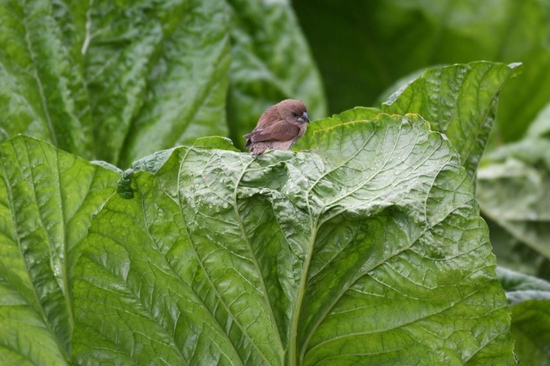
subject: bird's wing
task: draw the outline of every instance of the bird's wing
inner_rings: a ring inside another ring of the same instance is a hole
[[[300,131],[299,127],[283,120],[281,120],[273,123],[268,126],[259,129],[255,129],[247,138],[252,142],[271,141],[287,141],[293,139],[299,135]]]

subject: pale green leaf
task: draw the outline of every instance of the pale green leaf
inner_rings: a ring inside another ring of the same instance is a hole
[[[543,256],[537,251],[526,245],[511,234],[504,228],[495,222],[486,215],[483,216],[488,224],[490,233],[490,238],[493,248],[493,252],[497,258],[498,265],[532,276],[536,276],[550,281],[550,260]]]
[[[497,267],[497,274],[500,282],[506,292],[506,295],[511,305],[514,305],[529,300],[550,300],[550,283],[539,278],[530,276],[502,267]]]
[[[383,104],[381,110],[359,107],[313,123],[308,128],[308,132],[297,145],[297,148],[306,149],[315,139],[316,131],[345,122],[353,121],[357,112],[363,114],[363,118],[369,118],[382,111],[395,114],[417,113],[430,122],[431,129],[445,134],[458,151],[461,157],[463,165],[473,179],[480,159],[485,147],[493,121],[498,95],[504,82],[512,75],[517,65],[507,65],[485,62],[474,62],[469,64],[462,64],[428,69],[423,74],[403,85]],[[365,110],[369,112],[369,116],[364,115]]]
[[[550,138],[550,102],[540,112],[537,117],[532,123],[527,131],[526,136],[531,137],[543,137]]]
[[[478,190],[476,196],[484,213],[520,241],[528,245],[546,258],[550,257],[550,140],[541,138],[529,137],[519,142],[509,144],[492,152],[485,159],[477,175]]]

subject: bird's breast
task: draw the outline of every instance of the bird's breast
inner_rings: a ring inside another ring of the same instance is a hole
[[[292,146],[296,139],[291,139],[293,140],[283,141],[274,141],[270,144],[272,145],[271,147],[272,149],[281,150],[289,150],[291,146]]]

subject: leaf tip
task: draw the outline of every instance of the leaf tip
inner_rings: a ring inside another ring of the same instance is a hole
[[[134,198],[134,192],[131,186],[132,178],[134,171],[133,169],[127,169],[127,170],[123,172],[121,178],[118,180],[117,185],[117,194],[121,197],[125,199],[130,199]]]
[[[239,151],[234,145],[232,140],[226,137],[218,136],[208,136],[206,137],[198,138],[193,145],[194,148],[209,149],[216,149],[234,151]]]

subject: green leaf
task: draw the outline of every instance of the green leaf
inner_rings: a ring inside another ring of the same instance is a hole
[[[515,342],[515,351],[519,358],[521,364],[530,365],[538,365],[542,366],[547,365],[550,361],[550,301],[547,296],[547,299],[529,300],[512,306],[512,332]]]
[[[515,305],[528,300],[550,300],[550,283],[539,278],[530,276],[501,267],[497,267],[497,275],[501,284],[506,292],[506,295],[511,305]]]
[[[367,120],[375,118],[379,114],[381,113],[381,110],[374,108],[357,107],[353,109],[345,111],[337,115],[319,120],[317,120],[309,124],[307,128],[307,133],[295,144],[295,150],[305,150],[314,145],[318,131],[319,132],[323,133],[323,130],[337,126],[343,123],[360,121],[361,120]]]
[[[56,149],[50,145],[28,137],[17,137],[7,141],[1,146],[0,221],[0,328],[4,330],[0,333],[0,362],[7,365],[38,364],[60,365],[69,363],[70,359],[73,325],[73,310],[71,289],[69,284],[75,259],[73,250],[76,243],[85,236],[93,215],[109,196],[113,194],[118,175],[103,168]]]
[[[493,252],[496,256],[498,265],[516,271],[532,276],[536,276],[543,279],[550,281],[550,260],[543,256],[537,251],[526,245],[508,232],[507,230],[492,220],[487,215],[483,215],[489,227],[490,235],[490,240],[493,247]]]
[[[256,158],[235,151],[193,147],[172,149],[160,167],[134,172],[135,199],[125,199],[113,194],[98,213],[85,239],[78,246],[79,255],[73,278],[75,313],[73,356],[77,363],[117,362],[127,364],[248,364],[252,365],[375,364],[404,361],[417,364],[490,365],[514,364],[506,300],[494,272],[495,262],[488,239],[488,232],[475,203],[472,184],[450,143],[441,134],[429,131],[427,123],[418,116],[393,116],[382,114],[372,120],[361,119],[361,111],[353,111],[355,121],[319,130],[311,144],[312,153],[272,151]]]
[[[550,260],[550,139],[529,137],[519,142],[506,145],[492,152],[487,156],[478,173],[478,183],[477,199],[482,209],[483,213],[496,222],[516,238],[541,254],[546,258]]]
[[[233,142],[228,138],[216,136],[210,137],[205,137],[197,139],[193,145],[193,147],[197,148],[208,149],[219,149],[224,150],[239,151],[233,146]]]
[[[179,145],[191,145],[197,138],[213,135],[227,135],[226,113],[225,109],[227,89],[229,80],[230,52],[229,43],[229,18],[227,5],[220,1],[193,0],[188,2],[185,14],[179,19],[176,27],[170,37],[166,38],[162,46],[163,52],[148,76],[146,93],[143,104],[130,128],[122,151],[121,164],[126,167],[133,161],[161,149]]]
[[[550,360],[550,283],[537,278],[518,273],[498,266],[497,274],[511,305],[512,313],[512,331],[515,341],[515,351],[518,355],[521,363],[528,365],[547,365]]]
[[[243,135],[251,131],[255,126],[261,114],[270,106],[286,98],[304,100],[311,119],[320,118],[326,115],[326,105],[322,82],[314,61],[310,54],[309,47],[299,27],[291,5],[285,1],[268,1],[262,2],[243,0],[227,0],[231,7],[232,21],[231,33],[232,47],[231,82],[228,95],[228,119],[231,138],[237,147],[244,148]]]
[[[507,65],[485,62],[476,62],[468,64],[427,69],[422,75],[406,84],[397,91],[382,105],[382,109],[358,107],[338,115],[315,122],[310,125],[306,134],[298,144],[296,148],[307,149],[315,138],[316,131],[356,119],[358,114],[367,119],[381,112],[400,114],[417,113],[430,122],[432,130],[446,134],[461,156],[463,165],[473,180],[480,159],[485,147],[493,121],[499,92],[504,82],[512,75],[517,65]]]
[[[87,98],[83,90],[83,78],[77,65],[79,60],[73,58],[71,53],[63,43],[61,31],[54,17],[54,9],[50,1],[42,0],[33,0],[25,2],[11,0],[0,3],[0,83],[0,142],[18,134],[28,134],[49,142],[64,150],[87,157],[91,157],[90,149],[91,137],[88,133],[89,115],[87,108]]]
[[[459,153],[469,176],[473,180],[480,159],[486,145],[490,130],[493,124],[499,93],[504,82],[512,75],[517,65],[508,65],[485,62],[474,62],[469,64],[434,68],[426,70],[423,75],[392,95],[382,106],[382,110],[389,113],[403,114],[408,113],[418,113],[430,122],[433,130],[445,133]]]
[[[515,143],[510,143],[493,150],[484,157],[478,175],[478,185],[477,198],[485,216],[498,224],[492,232],[494,249],[501,264],[527,274],[535,275],[550,280],[550,137],[550,108],[547,106],[532,124],[523,139]]]
[[[90,18],[89,45],[85,50],[87,62],[86,73],[94,117],[98,124],[95,130],[95,139],[103,143],[96,148],[96,154],[100,159],[115,163],[128,164],[133,160],[160,149],[191,141],[205,134],[226,134],[224,114],[225,93],[228,81],[229,54],[228,41],[228,16],[223,3],[218,1],[179,0],[171,2],[123,4],[103,2],[93,5]]]
[[[550,102],[540,112],[537,117],[530,126],[525,136],[532,137],[541,137],[550,138]]]

